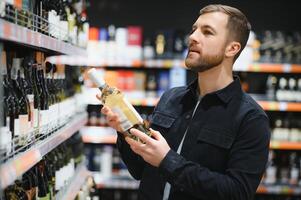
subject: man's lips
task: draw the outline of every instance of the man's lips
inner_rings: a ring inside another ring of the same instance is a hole
[[[192,52],[196,53],[200,53],[197,49],[193,48],[189,48],[189,53]]]
[[[199,51],[190,49],[189,52],[190,53],[201,53]]]

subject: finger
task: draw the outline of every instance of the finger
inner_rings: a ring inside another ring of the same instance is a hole
[[[144,142],[150,144],[152,141],[151,142],[152,138],[148,136],[144,133],[138,130],[138,129],[133,128],[130,130],[131,134],[132,134],[137,137],[139,138]]]
[[[96,94],[96,98],[99,100],[101,100],[101,94]]]
[[[119,119],[117,115],[115,114],[111,115],[109,115],[106,117],[107,121],[114,122],[119,122]]]
[[[158,139],[162,138],[162,136],[160,132],[158,131],[156,131],[151,128],[150,129],[151,133],[153,138],[157,140],[160,140]]]
[[[141,144],[141,143],[135,140],[128,136],[125,139],[126,141],[130,146],[132,150],[136,153],[140,155],[145,147],[145,144]]]
[[[109,107],[105,106],[103,106],[101,110],[102,113],[106,115],[110,112],[110,111]]]

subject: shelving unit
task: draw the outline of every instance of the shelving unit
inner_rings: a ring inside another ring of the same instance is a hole
[[[283,102],[271,101],[267,101],[257,100],[258,103],[264,110],[269,111],[279,111],[296,112],[300,112],[301,110],[301,102]],[[155,97],[147,98],[131,98],[131,92],[128,92],[128,95],[126,92],[125,94],[128,98],[131,103],[136,106],[154,106],[158,103],[159,99],[160,98]],[[85,95],[87,96],[88,104],[96,105],[100,105],[99,101],[96,97],[96,96],[99,92],[98,88],[88,88]]]
[[[264,110],[269,111],[279,111],[296,112],[300,112],[301,110],[301,102],[285,102],[267,101],[258,101],[259,104]]]
[[[260,185],[257,190],[257,193],[260,194],[269,194],[286,195],[301,195],[301,187],[299,186],[295,186],[277,185]]]
[[[270,143],[270,147],[271,149],[288,150],[301,150],[301,142],[292,142],[276,141],[271,141]]]
[[[54,51],[59,53],[71,55],[81,55],[83,56],[87,54],[85,49],[80,48],[65,42],[37,32],[10,22],[8,22],[2,19],[0,19],[0,39],[5,40],[24,45],[28,45],[32,47],[38,48],[42,48],[46,50]]]
[[[3,189],[14,182],[16,179],[32,167],[42,159],[42,157],[55,148],[60,144],[69,138],[77,131],[86,124],[87,120],[87,113],[77,115],[71,120],[63,128],[59,130],[49,137],[43,140],[36,143],[29,149],[24,152],[18,154],[1,165],[0,171],[0,175],[1,179],[0,188]]]
[[[102,67],[130,67],[137,68],[135,67],[148,68],[167,68],[167,69],[175,67],[185,67],[185,63],[184,60],[178,59],[163,59],[141,60],[137,60],[133,61],[127,60],[115,60],[110,61],[100,60],[96,58],[91,58],[87,56],[82,57],[74,56],[52,56],[48,58],[49,62],[56,64],[65,64],[77,66],[81,66]],[[301,65],[297,64],[287,64],[265,63],[254,63],[244,68],[240,68],[233,71],[249,72],[268,73],[294,73],[298,74],[301,73]]]

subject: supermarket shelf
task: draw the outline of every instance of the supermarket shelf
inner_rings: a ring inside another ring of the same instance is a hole
[[[88,177],[92,176],[92,173],[88,171],[84,165],[80,165],[76,170],[74,174],[76,174],[75,175],[70,182],[70,186],[69,184],[68,187],[62,191],[63,195],[63,196],[58,198],[58,199],[65,200],[70,200],[75,199],[76,195],[77,195],[81,188],[85,183]]]
[[[262,108],[267,111],[280,111],[297,112],[301,112],[301,102],[285,102],[269,101],[257,100],[257,101]],[[132,91],[134,92],[124,92],[125,95],[127,99],[129,99],[130,103],[135,106],[156,106],[159,100],[159,97],[144,97],[146,96],[145,91],[138,94],[139,93]],[[96,96],[99,92],[98,88],[87,88],[84,92],[87,98],[86,97],[87,100],[86,104],[99,105],[100,105],[100,103]]]
[[[106,144],[115,144],[117,139],[117,135],[116,130],[112,129],[114,128],[109,127],[91,126],[92,127],[87,126],[85,127],[84,127],[80,130],[82,137],[83,142],[86,143],[93,143],[97,144],[101,143]]]
[[[257,194],[268,194],[285,195],[301,195],[301,187],[299,186],[280,185],[279,185],[260,185],[257,190]]]
[[[143,67],[143,61],[139,60],[101,60],[98,58],[93,58],[86,56],[70,56],[63,55],[59,56],[53,56],[47,57],[47,61],[54,64],[64,64],[74,66],[82,66],[101,67],[109,67],[107,66],[116,67]]]
[[[110,61],[100,60],[97,58],[84,57],[66,56],[53,56],[49,58],[49,62],[56,64],[60,64],[77,65],[82,66],[105,67],[112,66],[121,67],[134,67],[157,68],[166,68],[181,67],[185,67],[185,63],[184,60],[178,59],[159,59],[143,60],[145,61],[139,60],[114,60]],[[253,72],[272,73],[301,73],[301,64],[288,64],[266,63],[254,63],[250,65],[243,68],[235,69],[235,71]]]
[[[122,189],[135,190],[139,188],[139,181],[133,179],[132,177],[128,176],[114,175],[111,177],[103,177],[99,174],[95,173],[97,174],[93,174],[94,179],[96,184],[96,187],[99,189]]]
[[[69,122],[63,128],[59,130],[48,138],[38,142],[33,146],[29,149],[21,153],[10,159],[1,165],[0,170],[0,188],[4,189],[6,187],[11,184],[20,176],[32,167],[42,159],[42,157],[58,146],[60,144],[69,138],[77,131],[86,124],[87,120],[87,113],[82,113],[84,114],[79,114]]]
[[[257,101],[262,108],[267,111],[283,111],[296,112],[300,112],[301,110],[301,102],[285,102],[267,101]]]
[[[0,19],[0,39],[5,40],[6,40],[18,43],[25,45],[29,45],[33,47],[41,48],[65,54],[72,55],[85,55],[87,54],[85,49],[71,45],[71,44],[67,43],[51,37],[29,29],[28,28],[17,25],[4,20],[5,19]]]
[[[301,73],[301,65],[293,64],[282,64],[264,63],[254,63],[244,70],[240,70],[242,71],[255,72],[274,73]]]
[[[275,141],[271,141],[270,144],[270,148],[273,149],[289,150],[301,150],[301,142],[285,142]]]

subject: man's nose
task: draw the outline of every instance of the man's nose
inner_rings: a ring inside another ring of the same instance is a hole
[[[195,43],[199,43],[200,37],[198,33],[198,30],[195,30],[191,35],[190,33],[189,40],[189,44]]]

